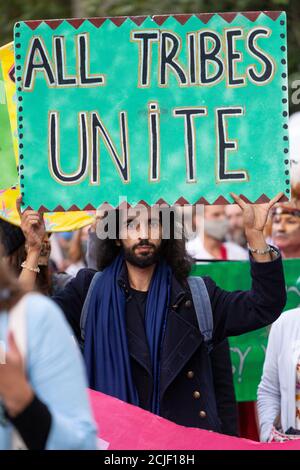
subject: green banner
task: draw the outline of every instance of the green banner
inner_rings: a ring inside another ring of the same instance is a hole
[[[233,368],[233,372],[236,395],[238,401],[249,401],[256,400],[257,388],[260,381],[267,343],[269,328],[268,327],[237,337],[230,338],[231,355]],[[218,262],[199,265],[195,265],[193,269],[193,274],[198,275],[208,275],[216,282],[219,287],[229,291],[238,290],[248,290],[251,285],[249,262]],[[293,309],[300,306],[300,259],[289,259],[283,261],[288,298],[285,310]]]
[[[289,195],[287,124],[288,120],[286,38],[286,16],[284,12],[242,12],[244,13],[108,18],[94,18],[83,20],[54,20],[19,22],[15,26],[15,52],[18,89],[18,120],[24,122],[24,129],[19,134],[21,172],[24,206],[36,209],[59,210],[94,209],[105,201],[116,207],[125,199],[132,205],[142,201],[152,205],[163,200],[169,203],[231,203],[230,192],[238,193],[251,202],[269,200],[280,190]]]
[[[5,87],[2,68],[0,60],[0,191],[7,189],[14,185],[16,185],[18,181],[18,177],[15,159],[12,135],[10,124],[9,115],[6,97]]]

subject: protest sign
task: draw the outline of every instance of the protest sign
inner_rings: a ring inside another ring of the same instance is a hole
[[[24,206],[42,210],[72,210],[93,209],[105,202],[117,207],[122,196],[131,206],[143,201],[150,205],[164,201],[170,204],[199,203],[220,204],[232,201],[230,191],[236,192],[251,202],[270,200],[281,189],[289,197],[289,170],[287,124],[288,120],[286,38],[286,19],[285,12],[266,12],[155,16],[33,21],[20,22],[15,25],[15,50],[18,99],[18,121],[25,125],[19,132],[21,180]]]
[[[233,368],[233,376],[237,401],[251,401],[256,400],[257,388],[261,378],[263,365],[268,338],[269,330],[269,326],[237,337],[230,338],[231,357]],[[209,276],[222,288],[229,291],[238,290],[248,290],[251,286],[251,280],[249,266],[249,262],[246,261],[242,262],[219,262],[195,265],[193,266],[193,275]],[[285,259],[283,262],[287,293],[287,302],[284,310],[292,309],[300,306],[300,259]]]

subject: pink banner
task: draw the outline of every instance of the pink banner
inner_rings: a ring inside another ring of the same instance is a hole
[[[209,431],[181,426],[139,408],[98,392],[90,390],[90,397],[94,416],[99,428],[99,437],[107,443],[108,450],[300,450],[300,440],[291,441],[283,443],[261,443],[244,439],[231,437]]]

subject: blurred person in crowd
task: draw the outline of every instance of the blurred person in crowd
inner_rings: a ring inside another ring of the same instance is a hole
[[[1,252],[4,259],[17,277],[22,272],[22,264],[25,260],[27,255],[27,247],[25,242],[25,238],[21,229],[3,220],[0,220],[0,239],[2,247],[2,251]],[[50,285],[50,275],[48,267],[48,263],[50,247],[48,234],[46,232],[40,252],[40,255],[38,261],[38,268],[39,272],[37,277],[36,284],[37,289],[43,294],[47,295],[51,292]]]
[[[72,232],[56,232],[51,235],[50,242],[51,246],[50,259],[54,264],[59,272],[64,272],[67,267],[68,267],[70,263],[68,257],[69,246],[72,236]]]
[[[234,204],[229,204],[225,206],[225,215],[228,221],[229,226],[227,234],[227,239],[240,246],[245,249],[247,248],[247,242],[244,228],[243,223],[243,216],[242,211],[238,205]]]
[[[267,227],[267,239],[271,243],[275,243],[280,249],[284,258],[299,257],[300,245],[296,240],[299,239],[298,224],[300,220],[297,214],[300,209],[300,122],[300,112],[290,115],[289,124],[289,136],[290,170],[285,170],[288,176],[290,172],[291,188],[291,201],[281,204],[277,204],[275,209],[271,213]]]
[[[273,324],[269,335],[263,371],[262,378],[258,388],[258,410],[261,441],[282,441],[290,439],[292,436],[300,438],[300,307],[287,311]]]
[[[70,263],[68,267],[67,267],[65,271],[72,276],[75,276],[79,270],[85,268],[87,265],[86,259],[88,239],[88,233],[90,225],[80,229],[74,232],[70,242],[68,254],[68,259]]]
[[[26,259],[27,253],[31,248],[26,241],[22,229],[3,220],[0,220],[0,241],[2,248],[2,256],[13,272],[18,277],[22,271],[22,266]],[[41,293],[45,295],[52,295],[62,289],[71,278],[71,275],[67,275],[66,273],[56,273],[56,267],[49,261],[49,257],[51,248],[49,240],[51,234],[45,233],[39,255],[36,270],[37,274],[35,288]]]
[[[187,242],[187,252],[196,260],[209,260],[213,259],[220,260],[245,260],[249,259],[248,252],[236,243],[229,241],[225,241],[229,230],[229,223],[225,213],[225,207],[220,205],[213,206],[205,206],[204,211],[204,222],[195,212],[194,221],[194,225],[199,228],[203,222],[203,241],[200,232],[195,237]]]
[[[293,199],[286,203],[280,203],[272,210],[272,242],[278,247],[282,254],[283,258],[296,258],[300,257],[300,200],[296,199]]]
[[[0,343],[2,360],[0,364],[0,449],[33,449],[37,450],[52,449],[97,449],[96,427],[93,422],[87,396],[85,372],[80,353],[72,337],[70,329],[57,305],[52,301],[37,293],[26,293],[18,282],[8,271],[7,266],[1,263],[0,268]]]
[[[89,226],[88,231],[87,237],[86,254],[86,259],[87,267],[91,269],[98,270],[97,259],[98,244],[99,240],[97,236],[97,224],[98,226],[100,220],[100,216],[96,214],[93,223]]]
[[[145,207],[138,217],[133,217],[122,211],[112,211],[121,216],[116,218],[116,237],[106,238],[98,247],[98,273],[90,269],[82,269],[67,285],[63,292],[53,298],[62,308],[78,340],[82,345],[90,386],[94,389],[141,407],[179,424],[222,432],[209,350],[219,344],[228,336],[240,335],[271,323],[279,316],[286,302],[285,284],[281,258],[276,250],[266,244],[263,233],[269,210],[282,195],[281,193],[267,204],[249,205],[233,194],[234,201],[242,207],[247,240],[252,254],[250,258],[252,286],[249,291],[227,292],[218,287],[209,277],[199,278],[200,300],[212,311],[213,329],[210,345],[205,340],[205,332],[200,331],[195,308],[195,302],[188,283],[191,261],[187,255],[184,240],[175,238],[173,217],[170,217],[170,234],[164,238],[163,208],[154,216]],[[25,236],[35,241],[37,249],[42,240],[43,222],[38,216]],[[38,258],[38,250],[26,260],[28,268],[34,268]],[[28,281],[34,282],[35,272],[31,269],[23,269]],[[26,210],[21,217],[26,217]]]

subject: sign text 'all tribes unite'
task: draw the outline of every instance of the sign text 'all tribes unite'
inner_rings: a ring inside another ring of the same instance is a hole
[[[116,205],[120,195],[127,196],[129,204],[143,200],[153,205],[160,198],[172,204],[181,198],[194,204],[202,197],[209,203],[228,200],[230,191],[238,192],[254,203],[264,195],[270,198],[279,190],[284,190],[288,196],[287,164],[285,136],[286,106],[286,73],[285,16],[282,12],[276,20],[262,13],[255,22],[239,14],[230,25],[219,15],[214,15],[207,25],[193,16],[182,26],[171,16],[159,27],[148,17],[139,28],[129,18],[119,27],[108,19],[98,29],[87,20],[77,29],[66,21],[54,29],[43,22],[32,30],[28,21],[17,25],[15,42],[17,71],[21,70],[19,80],[22,86],[18,88],[19,118],[24,119],[24,129],[21,133],[23,196],[26,206],[37,208],[41,206],[53,210],[59,206],[64,209],[94,207],[106,201]],[[273,181],[268,185],[263,177],[268,172]],[[36,184],[41,184],[41,191],[37,197]],[[278,147],[273,139],[278,136]]]

